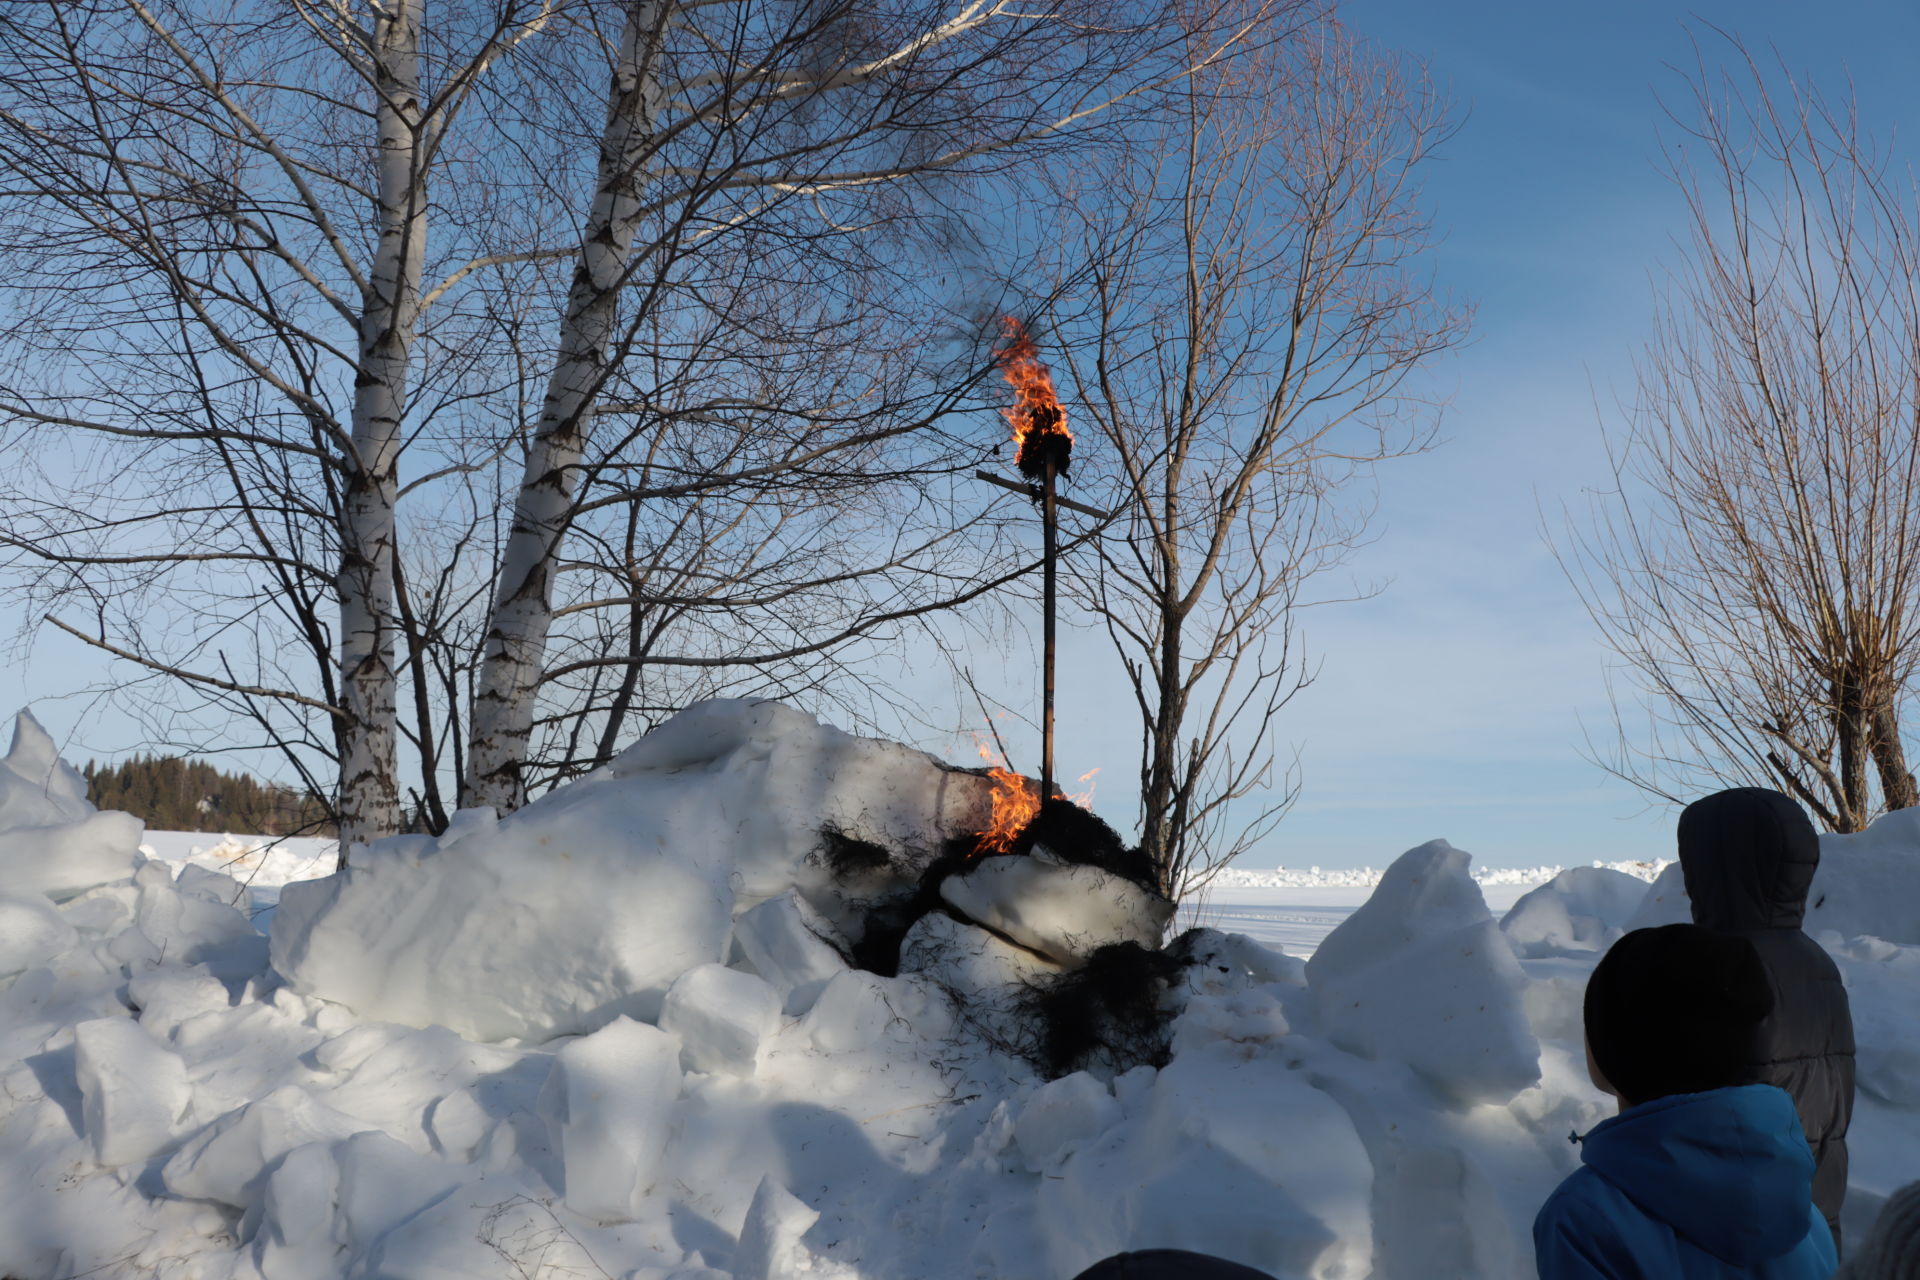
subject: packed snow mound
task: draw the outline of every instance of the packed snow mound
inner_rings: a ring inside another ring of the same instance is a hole
[[[1920,807],[1889,812],[1874,820],[1864,831],[1850,835],[1821,835],[1821,862],[1810,888],[1808,910],[1803,928],[1810,933],[1831,929],[1846,937],[1869,936],[1904,945],[1920,945]]]
[[[941,897],[972,920],[1059,964],[1079,964],[1101,947],[1125,942],[1156,948],[1175,911],[1174,903],[1120,876],[1092,865],[1074,865],[1041,856],[997,856],[984,858],[940,883]]]
[[[1207,880],[1211,890],[1297,888],[1372,887],[1378,884],[1386,871],[1369,866],[1360,868],[1287,868],[1259,869],[1234,866],[1218,871]],[[1556,864],[1533,867],[1473,867],[1470,875],[1481,886],[1534,886],[1549,882],[1568,868]],[[1672,860],[1644,860],[1594,861],[1592,867],[1620,872],[1646,883],[1653,881]]]
[[[1306,964],[1306,977],[1333,1043],[1359,1054],[1405,1062],[1444,1096],[1460,1104],[1504,1102],[1539,1079],[1539,1045],[1529,1027],[1522,998],[1526,978],[1468,871],[1470,856],[1440,839],[1411,849],[1392,864],[1369,900],[1329,935]]]
[[[872,899],[909,893],[948,836],[983,826],[991,783],[898,744],[854,737],[779,703],[725,700],[700,704],[676,716],[600,770],[497,822],[490,811],[463,811],[441,837],[398,837],[369,846],[346,871],[284,888],[271,927],[274,967],[295,990],[347,1005],[361,1015],[419,1026],[438,1024],[474,1039],[536,1041],[592,1031],[622,1016],[655,1023],[669,986],[691,967],[730,960],[736,940],[797,1012],[841,966],[826,936],[857,938]],[[828,828],[902,853],[878,865],[834,867],[822,852],[822,832]],[[759,913],[736,935],[735,918],[790,894],[788,905]]]
[[[143,824],[131,815],[116,811],[100,812],[86,799],[86,779],[61,759],[51,738],[29,711],[21,710],[15,717],[11,749],[0,765],[0,881],[9,893],[39,893],[59,900],[130,875],[135,867]]]
[[[1811,936],[1830,931],[1844,938],[1871,937],[1904,945],[1920,945],[1920,807],[1884,813],[1859,834],[1820,834],[1820,862],[1810,886],[1802,928]],[[1691,921],[1691,910],[1680,865],[1676,861],[1660,875],[1626,925],[1631,929]]]
[[[1533,1280],[1527,1224],[1579,1155],[1567,1138],[1612,1113],[1585,1073],[1578,1006],[1596,950],[1514,960],[1457,851],[1436,842],[1396,862],[1367,908],[1309,966],[1245,936],[1196,929],[1153,957],[1174,967],[1164,1001],[1174,1018],[1163,1065],[1042,1079],[1023,1057],[993,1043],[950,991],[1010,992],[1058,967],[1002,935],[936,910],[908,929],[897,977],[847,967],[835,926],[799,881],[739,914],[726,955],[687,963],[663,992],[658,1027],[628,1015],[541,1045],[483,1043],[443,1026],[411,1027],[292,989],[271,969],[234,876],[156,861],[58,904],[32,894],[0,899],[0,941],[24,967],[0,987],[0,1276],[190,1276],[200,1280],[441,1280],[458,1276],[618,1276],[625,1280],[927,1280],[1063,1276],[1116,1251],[1176,1246],[1227,1255],[1280,1280]],[[1860,1090],[1852,1133],[1848,1231],[1912,1173],[1920,1138],[1920,947],[1818,931],[1848,983],[1857,1031]],[[604,784],[567,827],[524,823],[526,870],[565,862],[536,841],[637,823],[622,788]],[[1511,1014],[1511,980],[1538,1046],[1529,1060],[1507,1023],[1459,1005],[1473,993]],[[478,949],[443,953],[475,993],[506,976]],[[724,821],[783,831],[819,812],[760,813],[749,796]],[[572,929],[583,898],[552,926],[586,953],[603,943]],[[710,785],[734,766],[687,766],[688,785]],[[502,838],[515,824],[462,821],[471,837]]]
[[[1607,868],[1575,867],[1562,872],[1547,884],[1524,895],[1502,918],[1499,925],[1520,957],[1535,958],[1566,952],[1602,952],[1624,932],[1624,927],[1648,897],[1649,885],[1637,877]]]

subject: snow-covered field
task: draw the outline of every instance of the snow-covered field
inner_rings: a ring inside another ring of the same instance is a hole
[[[444,837],[384,841],[334,877],[330,847],[151,832],[85,805],[79,781],[24,719],[0,786],[0,1277],[417,1278],[1061,1280],[1117,1249],[1170,1245],[1233,1256],[1285,1280],[1531,1276],[1531,1215],[1578,1158],[1566,1137],[1610,1113],[1582,1069],[1579,996],[1594,959],[1624,928],[1686,917],[1678,876],[1657,866],[1473,874],[1467,855],[1439,841],[1409,851],[1381,874],[1254,872],[1228,876],[1178,924],[1207,925],[1165,998],[1175,1014],[1165,1065],[1079,1071],[1051,1081],[982,1036],[1008,990],[1126,920],[1125,893],[1089,868],[1007,859],[1020,894],[995,900],[982,867],[907,933],[896,978],[849,967],[837,950],[888,869],[820,855],[825,827],[894,852],[927,847],[980,816],[980,782],[896,745],[854,739],[771,703],[695,707],[602,770],[504,821],[465,813]],[[1848,1221],[1857,1232],[1890,1190],[1920,1173],[1920,811],[1826,843],[1808,928],[1838,960],[1853,998],[1861,1066]]]

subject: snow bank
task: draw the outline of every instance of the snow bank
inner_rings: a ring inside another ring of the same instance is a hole
[[[421,1025],[437,1023],[476,1039],[535,1041],[593,1030],[623,1015],[654,1022],[668,987],[686,969],[730,958],[736,916],[791,891],[838,932],[856,939],[872,899],[909,892],[947,835],[982,826],[990,783],[899,745],[854,737],[773,702],[718,701],[697,705],[651,733],[602,770],[496,823],[489,811],[463,812],[443,836],[389,839],[361,852],[346,872],[283,889],[271,929],[274,967],[295,989],[349,1006],[363,1016]],[[738,940],[778,987],[802,1005],[836,964],[797,936],[795,920],[757,918]],[[829,866],[820,849],[828,826],[904,853],[898,863],[851,870]]]
[[[1831,933],[1847,938],[1866,936],[1904,945],[1920,945],[1920,808],[1882,814],[1860,833],[1848,835],[1820,834],[1821,861],[1809,889],[1807,909],[1802,928],[1811,935]],[[1690,921],[1691,913],[1680,866],[1676,862],[1665,869],[1625,927],[1638,928]]]
[[[1649,885],[1642,879],[1606,867],[1569,868],[1546,884],[1522,897],[1502,918],[1499,925],[1519,956],[1531,958],[1566,952],[1602,952],[1625,931],[1624,927],[1648,897]]]
[[[468,1017],[471,1030],[413,1026],[286,983],[235,901],[235,879],[153,863],[56,904],[32,895],[0,900],[0,941],[23,967],[0,982],[0,1276],[242,1280],[443,1280],[471,1276],[617,1276],[625,1280],[938,1280],[1069,1275],[1106,1253],[1170,1245],[1224,1254],[1282,1280],[1532,1280],[1531,1215],[1579,1156],[1566,1139],[1612,1112],[1586,1078],[1579,1036],[1579,997],[1596,958],[1581,920],[1617,928],[1621,882],[1575,875],[1530,910],[1544,954],[1516,959],[1516,934],[1494,926],[1465,854],[1439,842],[1409,851],[1307,965],[1244,936],[1201,929],[1183,942],[1164,1065],[1047,1081],[982,1037],[947,991],[1007,992],[1058,967],[1024,946],[941,912],[910,930],[895,977],[849,968],[831,937],[845,940],[801,837],[775,858],[762,842],[818,819],[935,811],[913,752],[841,789],[783,756],[829,731],[783,736],[773,715],[716,758],[669,751],[636,776],[639,801],[609,775],[499,825],[464,819],[453,839],[401,843],[384,875],[443,859],[416,918],[402,901],[367,944],[410,965],[441,964],[433,1014]],[[1920,1138],[1920,946],[1823,931],[1852,994],[1861,1068],[1849,1204],[1863,1212],[1911,1176]],[[659,970],[658,1027],[636,1006],[582,1034],[517,1045],[476,1039],[509,998],[522,1013],[625,998],[585,984],[617,921],[570,863],[607,867],[676,892],[675,862],[739,918]],[[551,916],[516,917],[496,898],[472,898],[502,946],[444,931],[431,951],[405,952],[405,932],[442,929],[459,885],[489,876]],[[373,931],[376,918],[357,888],[328,911]],[[518,969],[530,955],[566,1000],[552,1003]],[[755,869],[735,879],[717,868],[749,843]],[[776,785],[757,799],[741,778],[758,768]]]
[[[1527,1024],[1522,997],[1526,979],[1468,871],[1469,856],[1440,839],[1408,851],[1389,868],[1370,900],[1329,935],[1305,966],[1322,1021],[1334,1043],[1368,1057],[1385,1057],[1407,1063],[1444,1095],[1460,1103],[1503,1102],[1538,1079],[1539,1046]]]
[[[1126,942],[1156,948],[1174,912],[1174,904],[1113,873],[1089,865],[1070,865],[1038,856],[998,856],[983,858],[962,873],[948,877],[940,885],[941,898],[971,919],[1060,964],[1079,964],[1100,947]]]
[[[1361,868],[1287,868],[1263,869],[1229,867],[1219,872],[1208,881],[1210,889],[1228,893],[1240,889],[1359,887],[1371,888],[1378,885],[1386,871],[1369,866]],[[1481,886],[1542,885],[1568,869],[1558,864],[1534,867],[1473,867],[1469,874]],[[1650,860],[1594,861],[1592,867],[1620,872],[1651,883],[1672,860]]]
[[[0,881],[10,893],[39,893],[60,900],[131,874],[139,858],[138,847],[144,824],[127,813],[98,811],[86,800],[86,779],[61,759],[50,737],[28,710],[16,714],[11,749],[0,765]]]

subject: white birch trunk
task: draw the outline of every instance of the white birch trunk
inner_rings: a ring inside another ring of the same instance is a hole
[[[360,347],[342,522],[342,558],[337,583],[341,612],[340,675],[347,716],[339,731],[341,864],[353,845],[394,833],[400,826],[396,749],[396,676],[394,610],[396,537],[397,457],[406,396],[409,357],[418,319],[426,233],[425,173],[419,164],[423,116],[419,75],[419,27],[423,0],[389,0],[375,19],[373,56],[377,91],[379,239],[360,321]]]
[[[658,108],[657,64],[660,35],[671,0],[630,0],[599,156],[597,182],[570,291],[555,364],[528,455],[496,587],[480,683],[475,698],[462,805],[490,805],[503,814],[525,803],[524,767],[552,615],[551,587],[558,551],[571,519],[579,466],[591,431],[594,407],[604,379],[620,293],[626,281],[638,220],[642,161],[653,136]]]

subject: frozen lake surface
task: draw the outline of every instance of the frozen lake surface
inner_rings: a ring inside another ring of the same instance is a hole
[[[1271,887],[1227,886],[1214,889],[1197,903],[1182,907],[1176,928],[1202,926],[1248,935],[1300,958],[1310,957],[1323,939],[1370,896],[1373,887],[1365,885]],[[1481,886],[1489,908],[1498,918],[1536,884],[1496,884]]]

